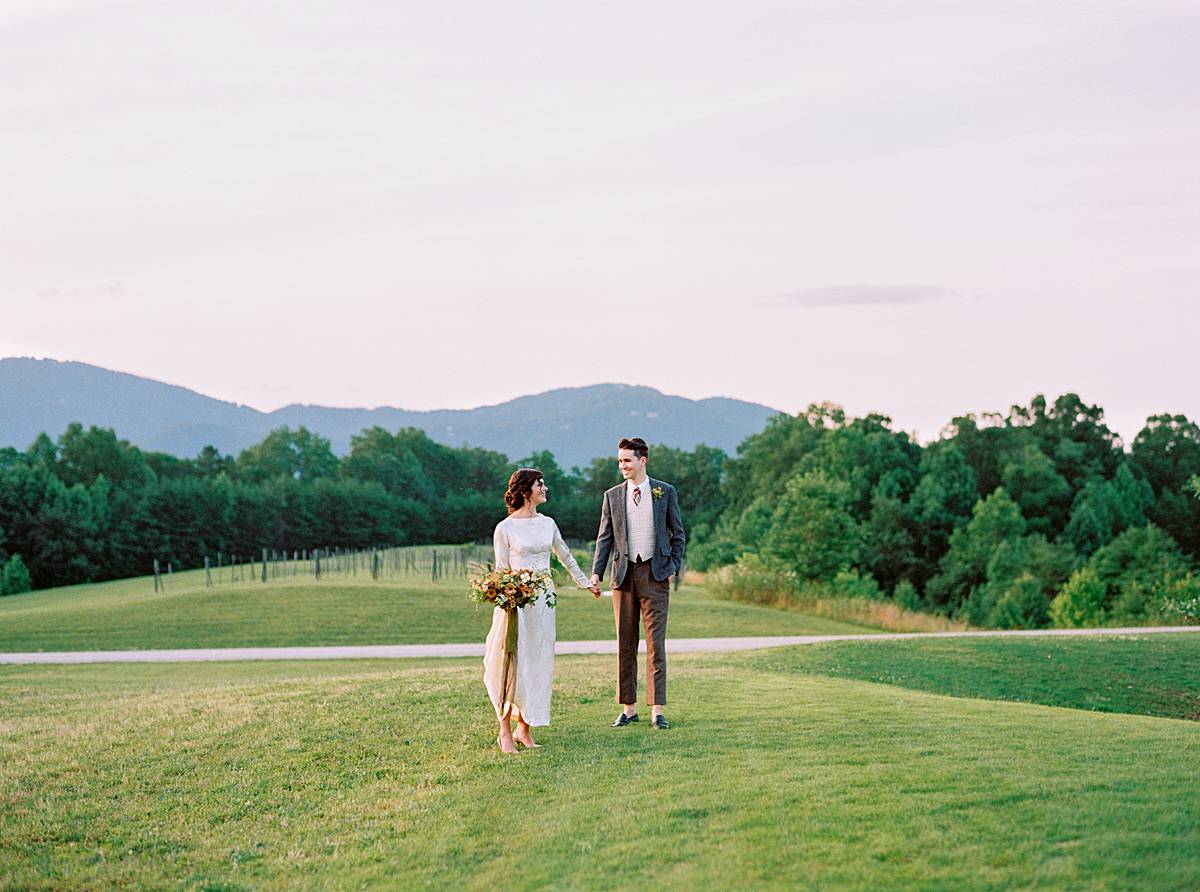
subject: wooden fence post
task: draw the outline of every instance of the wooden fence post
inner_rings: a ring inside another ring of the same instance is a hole
[[[266,548],[262,548],[262,558],[261,581],[263,583],[267,582],[267,572],[268,552]]]
[[[155,593],[160,592],[160,568],[158,559],[154,559],[153,565]]]
[[[205,577],[205,585],[207,589],[212,589],[212,583],[210,559],[207,555],[204,559]]]

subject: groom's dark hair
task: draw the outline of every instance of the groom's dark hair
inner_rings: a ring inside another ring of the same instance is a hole
[[[632,438],[622,438],[618,444],[618,449],[628,449],[633,451],[635,455],[641,458],[648,458],[648,447],[644,439],[637,437]]]

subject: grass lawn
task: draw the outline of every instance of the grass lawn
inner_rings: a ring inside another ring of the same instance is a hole
[[[1124,712],[1200,721],[1200,634],[1183,633],[1103,638],[984,638],[841,642],[757,652],[751,664],[760,669],[858,679],[954,696],[1020,701],[1106,712]]]
[[[338,577],[318,582],[302,577],[258,582],[228,583],[205,590],[202,571],[174,574],[167,591],[155,594],[150,577],[62,588],[0,598],[0,652],[258,646],[437,643],[483,641],[491,621],[491,611],[467,602],[465,580],[431,582],[418,577],[372,582],[365,575],[356,580]],[[668,634],[674,637],[698,637],[853,633],[873,630],[843,622],[714,598],[702,585],[686,585],[672,597]],[[595,601],[588,592],[560,585],[556,632],[560,641],[613,638],[612,600]]]
[[[1150,716],[1093,712],[1087,687],[1074,681],[1054,695],[1079,709],[949,696],[833,675],[853,657],[863,675],[903,653],[880,641],[875,650],[836,645],[831,665],[805,665],[815,649],[673,657],[669,732],[654,732],[645,724],[610,730],[613,657],[565,657],[557,662],[554,725],[539,732],[546,749],[511,757],[497,753],[478,660],[0,667],[0,888],[552,888],[1093,889],[1191,889],[1200,883],[1200,724]],[[936,683],[971,696],[1006,696],[992,674],[1031,679],[1044,676],[1028,641],[972,641],[997,663],[969,684],[953,671]],[[1157,651],[1099,638],[1069,657],[1080,666],[1109,660],[1149,678],[1162,670]],[[908,652],[903,672],[932,674],[931,664]],[[1199,643],[1173,652],[1194,667]]]

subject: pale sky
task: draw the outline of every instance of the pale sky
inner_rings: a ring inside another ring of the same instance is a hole
[[[856,2],[444,3],[0,1],[0,355],[82,360],[269,410],[295,401],[340,406],[469,407],[563,386],[621,380],[695,398],[723,394],[794,412],[823,399],[892,415],[897,427],[931,438],[951,416],[1073,390],[1106,409],[1110,424],[1130,441],[1148,414],[1167,410],[1200,418],[1196,338],[1200,276],[1200,4],[1189,2]]]

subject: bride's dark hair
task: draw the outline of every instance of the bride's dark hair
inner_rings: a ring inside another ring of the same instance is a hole
[[[510,477],[504,499],[509,514],[521,508],[530,497],[534,486],[539,480],[544,479],[544,475],[539,470],[531,468],[519,468]]]

